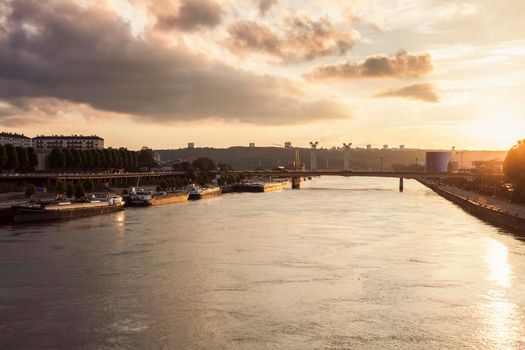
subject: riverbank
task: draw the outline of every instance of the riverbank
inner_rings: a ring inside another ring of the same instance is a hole
[[[525,206],[509,202],[501,199],[488,196],[469,191],[456,187],[440,183],[436,181],[419,179],[418,181],[441,196],[456,204],[466,211],[481,219],[486,221],[492,224],[512,231],[520,236],[525,237]]]

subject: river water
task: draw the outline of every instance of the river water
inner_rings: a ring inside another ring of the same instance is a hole
[[[148,208],[136,208],[113,214],[50,224],[0,227],[0,349],[406,349],[525,349],[525,243],[473,217],[414,181],[405,181],[405,192],[399,193],[397,179],[346,178],[328,177],[302,183],[302,190],[286,190],[282,192],[233,194],[214,199]]]

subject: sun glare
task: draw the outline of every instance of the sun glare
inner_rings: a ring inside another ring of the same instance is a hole
[[[468,133],[477,139],[482,148],[508,149],[514,145],[516,141],[525,137],[524,131],[525,129],[525,117],[514,110],[510,109],[495,109],[487,110],[486,115],[468,126]]]

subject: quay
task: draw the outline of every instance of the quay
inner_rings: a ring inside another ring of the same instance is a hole
[[[444,198],[452,202],[471,214],[496,226],[504,228],[513,232],[521,237],[525,237],[525,206],[519,204],[511,203],[505,200],[488,196],[465,190],[453,186],[441,184],[433,180],[416,179],[422,184]]]

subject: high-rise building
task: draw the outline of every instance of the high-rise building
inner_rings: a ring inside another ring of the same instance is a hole
[[[16,146],[27,147],[31,147],[31,138],[28,137],[22,134],[4,132],[0,132],[0,145],[11,144],[16,147]]]
[[[366,149],[369,151],[373,150],[372,149],[372,145],[371,144],[367,144],[369,145],[366,145]]]
[[[249,142],[249,147],[251,148],[255,148],[255,143],[251,142],[250,144]]]
[[[104,149],[104,140],[98,136],[94,135],[90,136],[75,135],[67,136],[59,135],[45,136],[41,135],[33,138],[32,143],[33,147],[38,151],[50,151],[54,148],[65,148],[80,149],[84,150],[89,149]]]
[[[405,150],[405,145],[400,145],[399,148],[401,150]]]
[[[189,142],[187,148],[189,149],[193,149],[195,148],[195,144],[193,142]]]
[[[291,149],[292,147],[292,143],[290,142],[286,142],[285,141],[284,146],[286,149]]]
[[[383,145],[383,150],[388,150],[389,148],[387,144]]]

